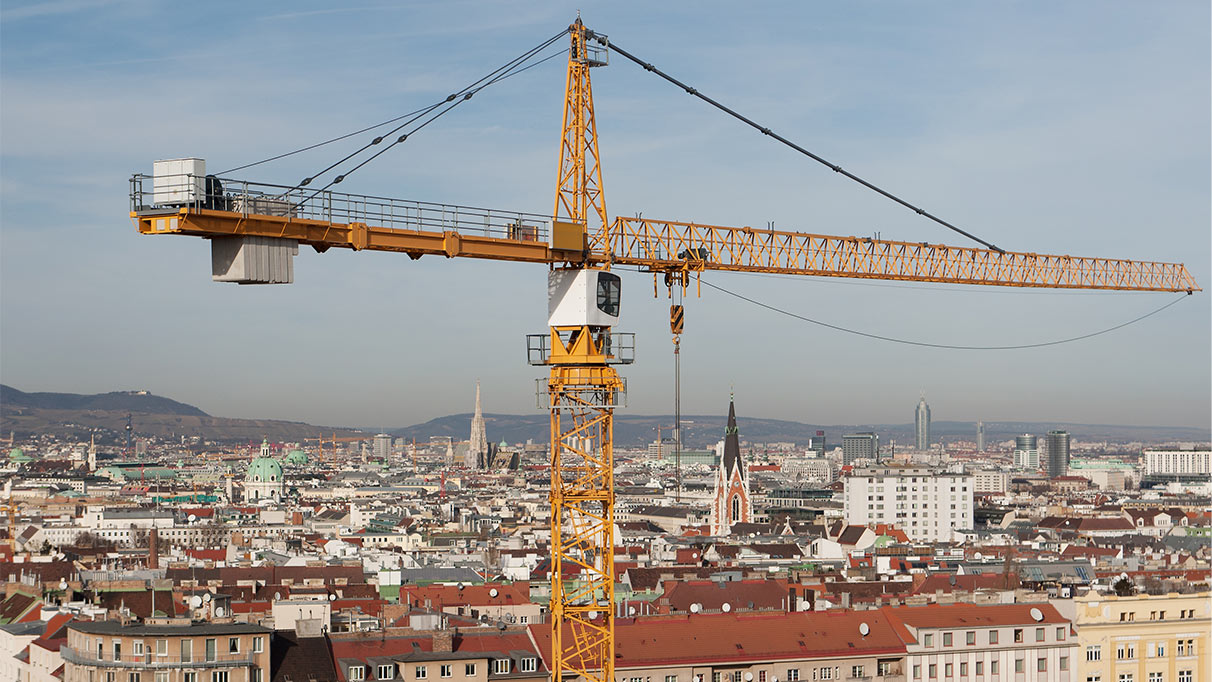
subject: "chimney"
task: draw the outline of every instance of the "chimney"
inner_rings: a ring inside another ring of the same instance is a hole
[[[148,568],[154,570],[159,569],[159,553],[158,530],[155,528],[151,528],[149,536],[148,561]]]
[[[841,595],[841,605],[843,609],[849,609],[851,605],[851,594],[847,591],[842,591],[840,597]]]
[[[451,652],[453,644],[453,634],[451,630],[443,628],[434,632],[432,636],[432,652]]]

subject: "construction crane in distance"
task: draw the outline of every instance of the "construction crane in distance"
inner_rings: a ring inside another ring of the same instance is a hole
[[[552,676],[558,681],[580,677],[588,682],[614,682],[614,563],[613,412],[626,390],[615,366],[634,361],[634,336],[613,331],[620,315],[621,279],[611,268],[630,266],[653,275],[654,291],[663,284],[672,298],[707,271],[721,271],[997,286],[1193,293],[1200,288],[1182,264],[1006,251],[982,241],[836,167],[830,168],[929,218],[982,243],[979,248],[615,216],[612,220],[606,210],[590,75],[591,69],[607,65],[611,49],[695,95],[701,95],[584,27],[579,18],[571,25],[555,203],[550,215],[354,195],[330,191],[345,173],[318,190],[307,187],[313,177],[294,187],[207,176],[200,159],[158,162],[153,176],[137,175],[131,179],[131,217],[141,233],[202,236],[212,242],[212,278],[241,284],[293,282],[292,259],[301,243],[321,252],[333,248],[404,253],[414,260],[427,255],[534,263],[548,266],[548,331],[527,337],[528,361],[549,371],[538,387],[550,412],[551,592],[550,608]],[[669,318],[676,351],[680,346],[684,309],[675,301]],[[822,163],[828,163],[713,101],[708,102]]]

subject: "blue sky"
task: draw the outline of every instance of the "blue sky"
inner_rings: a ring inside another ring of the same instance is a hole
[[[544,329],[544,268],[524,265],[301,249],[293,286],[239,287],[210,282],[208,246],[199,239],[140,237],[128,220],[127,178],[160,158],[203,156],[212,172],[264,158],[423,107],[553,35],[576,17],[571,3],[376,2],[340,9],[328,3],[10,2],[0,13],[0,380],[22,390],[92,392],[141,387],[197,405],[212,414],[391,428],[470,409],[479,378],[488,412],[531,413],[536,369],[525,365],[524,336]],[[1202,286],[1210,284],[1209,8],[1207,2],[823,3],[622,3],[581,6],[585,23],[627,49],[827,158],[1010,250],[1184,262]],[[937,420],[1028,420],[1209,426],[1210,400],[1209,293],[1200,293],[1139,324],[1087,341],[1037,350],[960,352],[892,345],[806,325],[706,289],[688,302],[682,376],[685,413],[722,413],[733,389],[741,413],[825,423],[908,422],[923,390]],[[764,138],[616,56],[592,74],[609,213],[705,222],[962,244],[963,240]],[[553,202],[564,66],[559,57],[493,87],[344,182],[344,191],[547,213]],[[1156,309],[1171,295],[1028,291],[715,274],[709,281],[772,305],[867,332],[937,343],[996,345],[1049,341],[1107,328]],[[664,297],[654,300],[649,276],[627,273],[622,329],[637,332],[639,361],[626,369],[632,413],[672,413],[672,358]],[[352,149],[336,144],[237,174],[251,180],[289,185]]]

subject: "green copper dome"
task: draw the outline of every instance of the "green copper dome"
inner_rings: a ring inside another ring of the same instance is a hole
[[[21,448],[13,448],[10,450],[9,457],[10,461],[21,462],[27,462],[32,461],[32,457],[25,455]]]
[[[281,464],[275,460],[270,458],[256,458],[251,463],[247,473],[246,480],[252,482],[280,482],[283,478],[283,472]]]
[[[309,461],[305,452],[300,449],[293,449],[287,456],[285,460],[287,464],[296,465],[306,465]]]

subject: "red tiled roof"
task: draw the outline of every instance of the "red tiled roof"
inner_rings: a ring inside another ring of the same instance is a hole
[[[932,604],[921,606],[884,607],[879,610],[890,618],[912,628],[959,628],[979,626],[986,627],[1022,625],[1056,625],[1070,623],[1052,605],[1045,603],[1025,603],[982,605],[961,603],[946,605]],[[1044,618],[1037,622],[1031,615],[1032,609],[1038,609]],[[910,634],[908,641],[917,642]]]
[[[617,619],[615,624],[616,666],[650,666],[722,663],[736,661],[794,659],[810,656],[817,657],[904,654],[905,647],[886,616],[877,611],[835,611],[762,614],[706,614]],[[548,624],[530,626],[546,663],[550,662],[551,633]],[[861,623],[868,623],[869,634],[865,637],[858,632]]]
[[[988,573],[959,575],[936,573],[927,577],[915,591],[916,594],[932,594],[940,590],[947,594],[955,591],[970,592],[982,589],[1012,589],[1018,586],[1019,582],[1017,576],[998,573]]]

